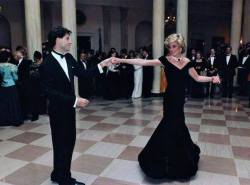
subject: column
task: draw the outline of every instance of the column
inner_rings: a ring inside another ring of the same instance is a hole
[[[157,58],[163,55],[164,53],[164,29],[165,9],[165,0],[154,0],[153,3],[153,37],[152,35],[153,41],[153,58]],[[160,67],[154,67],[154,77],[153,84],[152,93],[160,93],[160,74],[161,70]]]
[[[243,21],[244,19],[243,24],[243,29],[242,33],[243,43],[249,42],[250,40],[250,26],[249,22],[250,18],[250,2],[249,0],[245,0],[244,3],[244,10]]]
[[[110,50],[111,46],[111,15],[110,8],[105,6],[103,8],[103,31],[104,35],[103,39],[104,43],[104,51],[106,52]]]
[[[76,58],[77,58],[77,35],[76,18],[76,1],[74,0],[62,0],[62,22],[63,26],[72,31],[72,32],[71,36],[72,40],[71,54]]]
[[[121,18],[120,17],[121,27],[121,49],[126,48],[128,48],[128,19],[127,21],[128,13],[128,9],[126,8],[120,8]]]
[[[38,51],[42,52],[41,32],[41,25],[40,6],[40,0],[25,0],[24,2],[25,10],[26,36],[28,53],[28,57],[31,59],[33,59],[33,55],[34,51],[38,50]]]
[[[177,33],[178,33],[182,34],[186,41],[186,44],[189,44],[187,43],[188,39],[188,33],[187,35],[188,31],[188,0],[178,0],[177,3]]]
[[[242,15],[243,0],[233,0],[232,8],[232,12],[231,29],[231,39],[232,53],[237,55],[240,42],[241,33]]]
[[[62,22],[63,26],[72,31],[71,35],[72,43],[71,49],[70,53],[74,56],[75,59],[77,59],[77,35],[76,18],[76,0],[62,0]],[[77,96],[79,96],[78,85],[78,80],[75,76],[74,80],[75,88],[75,92]]]

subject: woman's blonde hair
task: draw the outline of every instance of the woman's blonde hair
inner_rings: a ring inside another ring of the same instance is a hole
[[[180,34],[174,33],[175,34],[171,34],[165,39],[164,43],[166,47],[167,47],[170,43],[175,42],[182,48],[182,51],[180,52],[184,53],[185,51],[186,46],[184,37]]]

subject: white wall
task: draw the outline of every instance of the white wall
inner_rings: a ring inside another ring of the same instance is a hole
[[[103,41],[103,21],[102,8],[101,6],[85,5],[77,5],[77,9],[82,10],[86,16],[86,20],[85,24],[81,25],[77,27],[77,35],[80,36],[91,36],[91,45],[92,49],[97,50],[99,49],[99,41],[98,28],[101,28],[102,32],[102,43]]]
[[[135,49],[135,31],[137,24],[138,24],[142,21],[152,21],[152,11],[147,10],[140,8],[130,8],[128,12],[128,21],[129,25],[128,28],[128,50],[133,49]]]

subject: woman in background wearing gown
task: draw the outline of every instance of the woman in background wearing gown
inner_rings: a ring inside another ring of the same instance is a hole
[[[199,83],[194,80],[192,80],[191,93],[191,97],[194,98],[204,98],[204,84]],[[204,72],[206,67],[206,63],[202,56],[200,52],[197,52],[196,55],[196,59],[194,61],[194,68],[196,71],[198,75],[200,75]]]
[[[170,34],[165,41],[165,45],[168,49],[170,53],[166,56],[163,56],[158,59],[147,60],[141,59],[125,59],[113,58],[111,63],[125,63],[144,66],[164,66],[165,73],[168,84],[164,97],[163,108],[163,117],[161,121],[146,145],[139,155],[138,160],[141,168],[147,176],[154,178],[166,178],[174,180],[180,180],[187,179],[195,175],[198,169],[198,165],[200,150],[198,146],[194,144],[191,138],[187,127],[185,124],[184,112],[185,92],[186,73],[188,72],[191,77],[198,82],[208,82],[219,83],[220,81],[218,76],[207,77],[198,75],[189,59],[181,55],[183,54],[185,49],[185,45],[184,38],[179,34]]]

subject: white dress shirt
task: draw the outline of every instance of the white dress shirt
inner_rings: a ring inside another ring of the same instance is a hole
[[[58,62],[62,68],[66,75],[70,82],[70,78],[69,77],[67,63],[65,57],[62,58],[61,56],[52,51],[52,55]]]
[[[68,69],[66,59],[64,56],[63,59],[60,55],[52,51],[51,53],[54,58],[55,58],[62,68],[65,73],[65,74],[67,77],[70,82],[69,74],[68,73]],[[101,64],[98,64],[98,68],[100,73],[103,73],[103,70],[101,66],[99,65]],[[77,103],[77,96],[74,104],[73,107],[75,108]]]
[[[213,56],[210,57],[211,64],[213,67],[215,57]]]
[[[243,57],[242,64],[243,65],[246,61],[249,56],[248,54],[247,56]]]
[[[19,58],[18,65],[19,66],[23,60],[23,58],[21,58],[20,60]]]
[[[226,58],[227,66],[229,63],[229,59],[230,61],[231,54],[229,55],[227,55]]]
[[[87,66],[84,60],[81,60],[81,61],[84,66],[85,70],[87,69]]]

